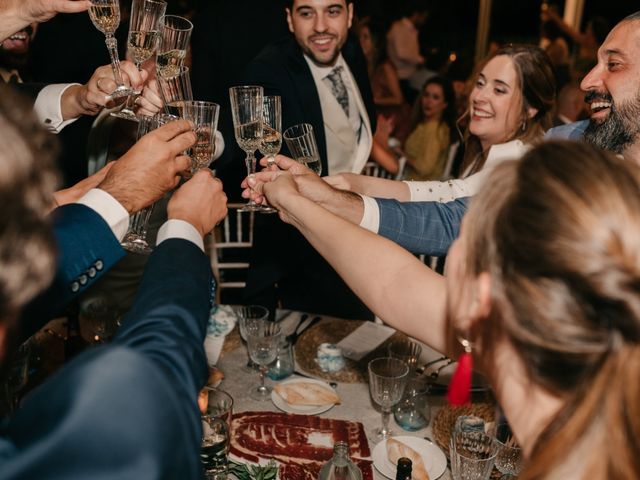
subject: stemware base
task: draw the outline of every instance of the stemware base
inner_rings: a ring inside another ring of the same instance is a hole
[[[145,239],[131,233],[127,234],[121,243],[121,245],[125,250],[136,253],[148,255],[152,253],[152,249],[149,245]]]
[[[385,430],[381,427],[377,427],[369,432],[369,436],[374,442],[378,443],[395,435],[395,432],[390,429]]]
[[[260,213],[267,214],[279,213],[278,212],[278,210],[274,208],[267,206],[262,205],[257,211]]]
[[[253,212],[260,211],[261,209],[260,205],[253,203],[248,203],[241,207],[242,208],[237,209],[237,211],[242,212]]]
[[[269,387],[260,385],[251,389],[250,396],[253,400],[262,401],[270,400],[271,396],[272,389]]]
[[[135,122],[139,122],[139,119],[133,111],[126,108],[123,108],[122,110],[115,112],[110,113],[111,116]]]
[[[121,99],[119,98],[128,97],[131,95],[138,94],[134,89],[128,86],[124,85],[119,85],[108,97],[112,100]]]

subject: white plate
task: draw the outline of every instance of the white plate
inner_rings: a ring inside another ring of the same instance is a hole
[[[447,460],[445,455],[439,447],[432,443],[419,437],[405,436],[392,437],[405,444],[420,454],[430,479],[435,479],[441,476],[445,472],[447,465]],[[395,479],[396,471],[396,465],[389,461],[386,448],[386,439],[375,446],[372,455],[374,467],[387,478]]]
[[[335,405],[333,404],[315,406],[292,405],[286,402],[274,389],[271,394],[272,401],[277,408],[287,413],[291,413],[311,415],[316,415],[327,411]],[[319,380],[302,378],[297,378],[282,382],[282,384],[301,383],[315,383],[325,388],[329,391],[333,391],[331,387],[325,382]]]

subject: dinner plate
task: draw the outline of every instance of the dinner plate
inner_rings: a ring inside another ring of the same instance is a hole
[[[292,405],[286,402],[274,389],[271,394],[272,401],[277,408],[287,413],[291,413],[311,415],[315,415],[326,412],[334,406],[334,404],[318,405],[319,406],[297,405]],[[315,383],[330,391],[334,391],[326,382],[314,379],[296,378],[297,379],[292,379],[282,382],[282,384],[303,383]]]
[[[447,460],[445,455],[441,449],[433,443],[419,437],[407,436],[398,436],[393,438],[405,444],[420,454],[430,479],[435,479],[441,476],[445,472],[447,464]],[[396,465],[389,461],[386,448],[386,439],[375,446],[372,455],[374,466],[381,474],[390,479],[395,479],[396,471]]]

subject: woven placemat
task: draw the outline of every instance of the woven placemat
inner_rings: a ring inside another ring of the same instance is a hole
[[[367,365],[369,361],[374,358],[386,355],[389,342],[404,336],[404,334],[397,332],[384,342],[377,348],[357,362],[346,358],[346,367],[337,373],[323,372],[315,361],[318,346],[322,343],[337,343],[365,322],[361,321],[330,318],[323,318],[320,322],[306,330],[298,339],[294,347],[294,352],[296,363],[302,371],[310,375],[327,380],[346,383],[368,383]]]
[[[236,325],[230,333],[226,335],[220,355],[221,358],[227,354],[233,351],[237,348],[239,348],[242,344],[241,338],[239,332],[239,326]]]
[[[433,430],[434,438],[439,447],[443,450],[449,459],[449,443],[454,426],[456,421],[459,416],[468,415],[473,415],[481,418],[486,422],[494,422],[495,404],[491,403],[474,403],[474,404],[457,407],[453,407],[449,405],[445,405],[436,415],[433,422]]]

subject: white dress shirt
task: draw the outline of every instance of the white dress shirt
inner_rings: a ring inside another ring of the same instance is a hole
[[[45,86],[38,94],[34,106],[34,110],[38,118],[47,130],[57,134],[66,126],[74,122],[78,117],[66,120],[63,120],[61,109],[61,99],[65,90],[74,85],[80,85],[75,83],[69,84],[53,84]]]
[[[128,230],[129,222],[129,215],[127,211],[114,197],[104,190],[94,188],[85,194],[77,203],[82,204],[92,209],[102,217],[108,224],[117,240],[121,241]],[[156,245],[171,238],[180,238],[192,242],[204,252],[204,245],[202,237],[196,228],[188,222],[177,219],[168,219],[161,227],[157,236]]]

